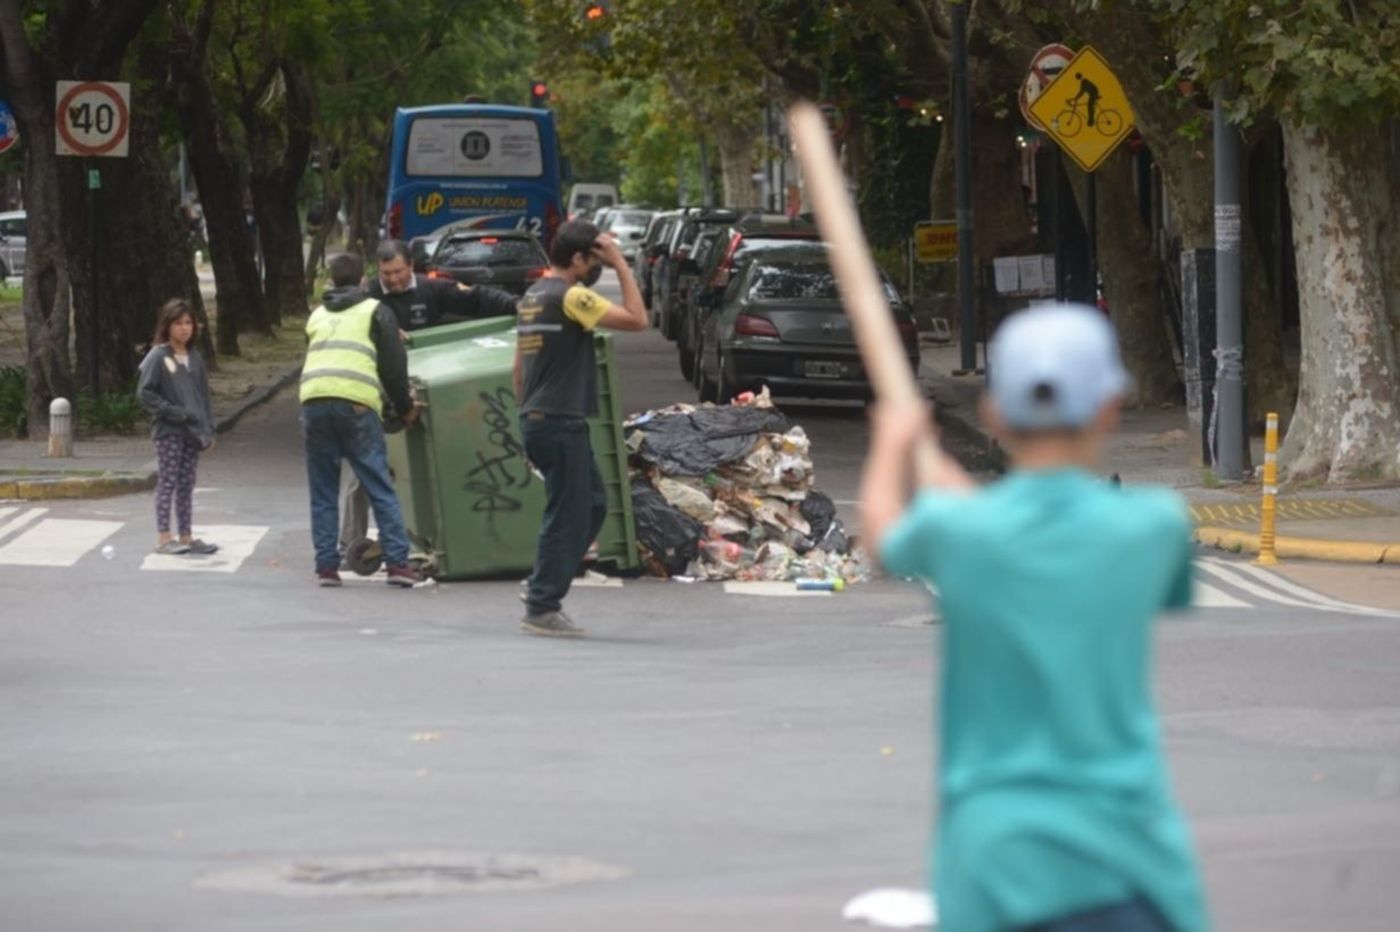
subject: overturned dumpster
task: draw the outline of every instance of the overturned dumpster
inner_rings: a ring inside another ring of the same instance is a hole
[[[544,484],[527,462],[520,437],[517,405],[512,382],[516,337],[512,318],[495,319],[448,325],[415,332],[409,350],[409,371],[417,399],[427,404],[418,427],[388,435],[388,457],[411,540],[429,571],[440,580],[453,580],[522,575],[531,569],[544,508]],[[625,447],[622,441],[615,361],[611,336],[600,333],[597,337],[599,416],[590,420],[590,436],[608,494],[609,513],[598,540],[598,562],[626,571],[639,566]]]

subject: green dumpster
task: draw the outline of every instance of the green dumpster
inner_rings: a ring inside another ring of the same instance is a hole
[[[513,318],[495,318],[431,328],[413,333],[408,352],[410,374],[418,399],[428,404],[417,426],[388,436],[388,458],[412,543],[438,579],[452,580],[521,575],[531,570],[544,506],[544,484],[525,459],[512,380],[516,338]],[[600,560],[628,570],[639,566],[611,336],[597,334],[599,416],[590,421],[592,443],[608,493],[609,513],[598,540]]]

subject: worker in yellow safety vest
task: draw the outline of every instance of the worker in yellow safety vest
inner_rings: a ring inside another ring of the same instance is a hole
[[[348,253],[335,256],[328,263],[332,284],[306,324],[308,347],[300,381],[301,429],[306,453],[316,574],[321,587],[340,587],[338,539],[338,495],[342,460],[347,462],[370,497],[391,586],[411,587],[422,579],[409,563],[409,543],[400,505],[388,469],[382,413],[386,403],[411,427],[417,416],[408,384],[406,352],[392,310],[359,288],[365,265],[361,256]]]

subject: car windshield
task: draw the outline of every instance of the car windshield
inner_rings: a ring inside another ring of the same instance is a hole
[[[648,212],[634,211],[623,211],[613,215],[611,221],[612,227],[645,227],[649,221],[651,216]]]
[[[747,296],[749,300],[839,300],[840,296],[833,271],[826,262],[814,260],[784,261],[780,262],[757,257],[749,273]],[[887,300],[893,305],[900,304],[899,296],[888,280],[881,274],[881,282]]]
[[[449,241],[443,245],[435,259],[436,265],[499,267],[521,265],[543,265],[546,259],[533,241],[521,238],[506,238],[487,237],[479,239]]]

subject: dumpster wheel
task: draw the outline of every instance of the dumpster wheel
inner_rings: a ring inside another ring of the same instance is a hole
[[[378,540],[366,538],[360,538],[352,543],[348,549],[345,560],[349,569],[361,576],[372,576],[379,570],[383,562],[383,555]]]

